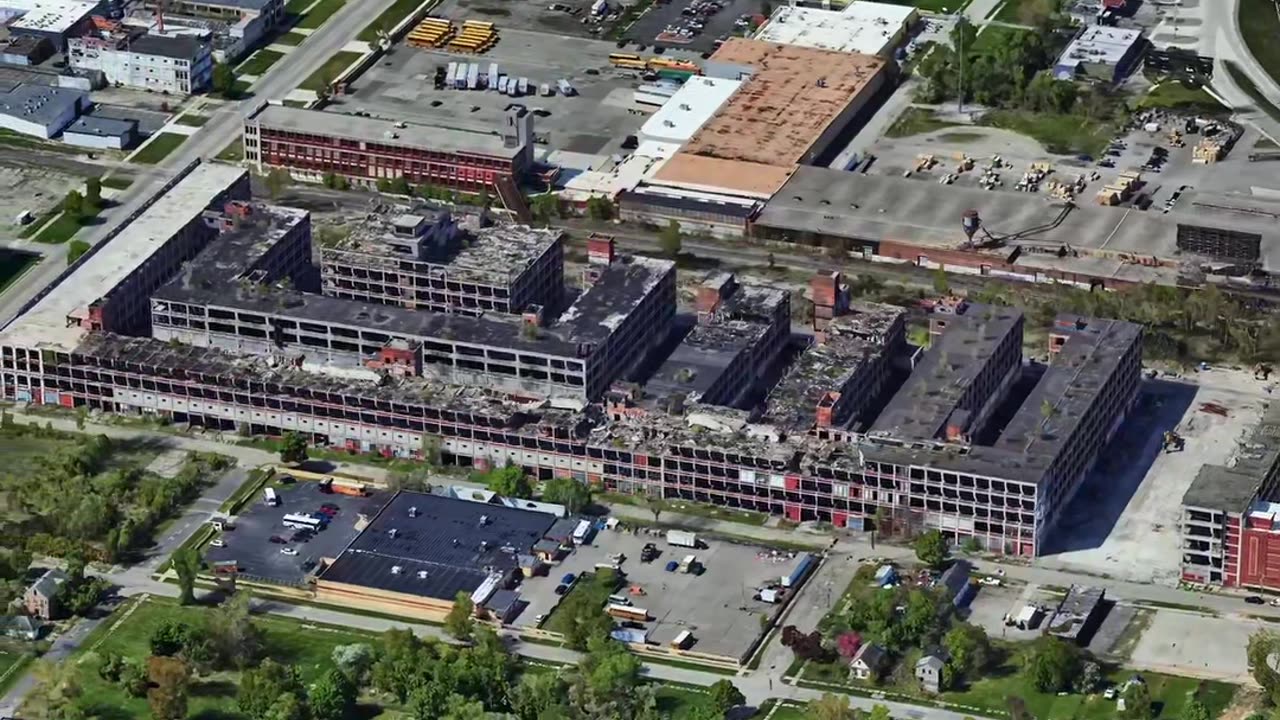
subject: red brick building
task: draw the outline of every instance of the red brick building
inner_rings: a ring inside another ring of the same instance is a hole
[[[357,183],[369,184],[402,178],[413,184],[426,184],[472,190],[491,188],[503,180],[517,180],[532,164],[532,114],[513,110],[506,118],[501,134],[405,123],[367,117],[268,105],[245,121],[243,137],[245,159],[261,168],[282,167],[298,178],[317,180],[330,173]]]

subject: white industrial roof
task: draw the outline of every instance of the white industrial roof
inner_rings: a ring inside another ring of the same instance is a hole
[[[1081,63],[1115,65],[1119,63],[1142,36],[1141,30],[1094,25],[1086,28],[1070,43],[1058,60],[1058,67],[1068,66],[1075,67]]]
[[[0,333],[0,344],[67,351],[73,350],[87,331],[77,325],[69,325],[69,318],[84,319],[89,305],[105,295],[145,262],[171,238],[175,232],[202,214],[214,199],[248,171],[242,168],[226,165],[205,163],[196,168],[113,238],[95,249],[94,253],[61,280],[30,309],[17,318]]]
[[[0,23],[14,29],[60,33],[65,33],[91,13],[98,4],[94,2],[86,2],[79,0],[0,0]]]
[[[596,170],[579,173],[565,183],[565,190],[560,194],[563,198],[571,200],[584,200],[594,195],[603,195],[611,198],[624,191],[634,190],[640,183],[652,177],[666,160],[678,151],[679,145],[656,142],[645,142],[623,161],[608,171]]]
[[[647,139],[682,144],[690,139],[742,85],[743,81],[699,76],[693,76],[675,92],[641,127],[640,135]]]
[[[884,55],[890,52],[902,33],[917,16],[915,7],[856,0],[840,11],[784,6],[778,7],[769,20],[758,32],[756,39],[769,42],[829,50],[874,55]]]

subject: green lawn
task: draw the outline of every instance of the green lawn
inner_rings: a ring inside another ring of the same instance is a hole
[[[17,235],[21,239],[25,239],[32,236],[45,224],[61,213],[60,209],[56,208],[52,208],[35,216],[31,222],[21,228]]]
[[[262,49],[255,53],[236,68],[236,72],[240,74],[259,76],[266,72],[272,65],[284,57],[284,53],[279,52],[268,49]]]
[[[360,32],[356,39],[365,42],[370,42],[376,40],[378,31],[389,32],[407,17],[421,4],[422,0],[396,0],[393,4]]]
[[[0,145],[17,148],[36,149],[45,152],[51,152],[70,155],[82,155],[91,152],[101,153],[103,151],[87,148],[83,148],[59,142],[51,142],[18,133],[5,129],[0,129]]]
[[[1273,0],[1241,0],[1237,10],[1241,34],[1250,53],[1276,82],[1280,84],[1280,44],[1276,41],[1280,36],[1280,19],[1277,15],[1277,9]]]
[[[310,682],[330,667],[332,649],[338,645],[371,641],[371,634],[319,626],[274,616],[256,616],[254,622],[263,630],[268,654],[278,661],[297,668],[305,682]],[[151,598],[140,603],[135,611],[124,621],[113,618],[104,632],[97,634],[81,653],[81,657],[91,650],[101,656],[107,653],[117,653],[127,658],[144,660],[150,655],[149,638],[155,628],[168,621],[179,621],[198,628],[206,608],[182,607],[167,599]],[[83,690],[80,705],[89,715],[117,717],[151,717],[146,698],[130,698],[121,688],[98,677],[96,662],[75,663]],[[194,680],[189,699],[188,717],[229,717],[238,715],[234,706],[239,673],[219,672]]]
[[[124,176],[110,176],[102,178],[101,182],[104,188],[108,188],[122,190],[129,188],[133,182],[132,178]]]
[[[968,5],[970,0],[885,0],[890,4],[914,6],[925,12],[938,13],[954,13]]]
[[[1251,98],[1257,108],[1278,122],[1280,122],[1280,108],[1266,98],[1253,82],[1233,61],[1223,61],[1229,76],[1236,85]]]
[[[301,44],[306,39],[306,35],[295,32],[290,32],[279,36],[272,40],[272,43],[290,46],[296,46]]]
[[[709,698],[705,693],[689,688],[671,684],[661,684],[657,691],[658,709],[664,718],[671,720],[683,720],[691,716],[702,706],[709,704]]]
[[[318,28],[345,5],[346,0],[319,0],[311,10],[301,17],[294,27],[302,29],[314,29]]]
[[[993,15],[988,16],[989,19],[1001,22],[1016,23],[1022,23],[1021,10],[1028,0],[1005,0],[998,8]]]
[[[193,127],[202,127],[208,123],[211,117],[197,113],[187,113],[178,118],[177,123],[183,125]]]
[[[299,15],[314,3],[316,0],[289,0],[285,7],[286,14],[295,15]]]
[[[4,457],[4,463],[0,470],[0,478],[28,479],[40,470],[40,461],[50,457],[61,449],[78,445],[87,435],[71,432],[43,431],[38,434],[20,434],[11,431],[0,434],[0,457]],[[107,465],[111,468],[134,467],[146,467],[158,454],[158,450],[147,446],[148,441],[116,441]]]
[[[925,133],[956,126],[957,124],[938,119],[933,111],[924,108],[908,107],[888,129],[885,134],[888,137],[906,137]]]
[[[1114,129],[1107,125],[1089,120],[1080,115],[1063,115],[1051,113],[1038,113],[1020,110],[997,110],[988,113],[980,120],[983,125],[1006,129],[1028,136],[1038,141],[1051,153],[1100,155],[1114,133]]]
[[[319,91],[324,88],[326,84],[331,82],[345,69],[361,57],[360,53],[348,51],[340,51],[331,57],[318,69],[305,79],[299,87],[305,90]]]
[[[989,54],[993,48],[1006,43],[1006,38],[1014,37],[1027,34],[1031,31],[1018,28],[1005,27],[992,25],[988,25],[981,29],[974,44],[973,51],[980,54]]]
[[[597,581],[594,573],[582,573],[573,586],[544,622],[542,627],[547,630],[562,634],[566,632],[569,622],[576,616],[575,607],[580,605],[603,608],[609,595],[615,593],[615,589]]]
[[[770,519],[767,514],[712,505],[707,503],[679,500],[662,501],[662,510],[687,515],[731,522],[754,526],[762,526]],[[649,499],[641,496],[611,493],[597,495],[597,501],[608,503],[617,503],[643,507],[648,507]]]
[[[1178,81],[1166,81],[1152,88],[1150,92],[1139,100],[1137,106],[1142,109],[1151,108],[1178,108],[1215,113],[1229,112],[1219,102],[1202,87],[1188,85]]]
[[[229,143],[215,158],[219,160],[236,163],[244,160],[244,149],[242,139],[237,139]]]
[[[0,248],[0,291],[2,291],[18,278],[29,268],[39,262],[40,256],[36,254],[13,250],[5,248]]]
[[[187,139],[187,135],[176,133],[161,133],[149,142],[132,157],[133,162],[141,164],[156,164],[162,161],[182,144]]]
[[[76,218],[65,213],[61,213],[33,238],[37,242],[48,244],[60,244],[69,240],[97,214],[95,210],[93,214],[80,218]]]
[[[0,694],[8,690],[23,674],[23,670],[34,659],[34,655],[29,644],[20,641],[0,638]]]

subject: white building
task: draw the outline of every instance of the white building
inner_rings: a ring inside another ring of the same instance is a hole
[[[673,143],[682,146],[699,130],[742,85],[742,80],[694,76],[675,92],[642,126],[638,137],[641,142]]]
[[[67,38],[88,24],[88,19],[99,3],[81,0],[3,0],[0,4],[0,26],[5,26],[11,34],[47,38],[59,51],[64,50]]]
[[[91,105],[88,94],[79,90],[65,88],[31,85],[19,85],[12,90],[0,94],[0,127],[11,131],[46,139],[57,135]]]
[[[920,18],[915,7],[855,0],[840,11],[800,7],[782,6],[777,8],[756,35],[756,39],[774,43],[861,54],[888,56],[902,43],[909,29]]]
[[[185,95],[202,92],[211,85],[213,61],[210,45],[198,38],[186,36],[172,37],[131,32],[116,32],[98,36],[88,35],[68,40],[68,61],[73,68],[102,71],[109,83],[157,92]]]

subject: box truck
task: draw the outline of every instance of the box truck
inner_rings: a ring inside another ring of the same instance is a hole
[[[695,533],[678,530],[667,530],[667,540],[669,544],[680,547],[695,548],[699,547],[698,540]]]

